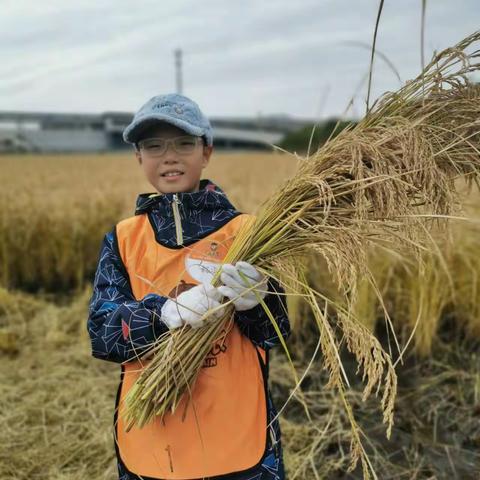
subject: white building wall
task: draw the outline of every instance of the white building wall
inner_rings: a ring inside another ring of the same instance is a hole
[[[102,131],[85,129],[55,130],[44,129],[46,130],[25,130],[18,132],[28,145],[35,151],[59,152],[72,151],[80,151],[91,152],[109,150],[109,144],[107,135]]]

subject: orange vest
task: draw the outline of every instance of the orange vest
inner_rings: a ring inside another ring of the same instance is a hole
[[[263,370],[266,354],[241,333],[234,322],[232,327],[221,344],[214,345],[204,363],[194,387],[190,402],[186,394],[174,413],[165,415],[163,422],[157,417],[142,428],[133,427],[127,434],[122,417],[123,399],[149,360],[133,360],[122,364],[122,371],[115,411],[115,437],[117,454],[124,465],[131,473],[157,479],[196,479],[247,470],[260,463],[266,448],[267,411],[266,380]],[[209,279],[224,257],[238,229],[250,216],[246,214],[239,215],[211,234],[188,246],[176,249],[163,246],[156,241],[152,227],[145,213],[123,220],[117,224],[116,230],[120,255],[128,273],[134,297],[139,300],[149,293],[175,297],[183,291]]]

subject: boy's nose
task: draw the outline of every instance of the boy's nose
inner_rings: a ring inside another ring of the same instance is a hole
[[[169,162],[173,161],[177,161],[177,155],[174,149],[172,144],[168,144],[166,149],[164,153],[163,152],[163,157],[164,161],[168,161]]]

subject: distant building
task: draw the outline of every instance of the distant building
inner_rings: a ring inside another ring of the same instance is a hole
[[[133,115],[125,112],[107,112],[99,114],[55,113],[46,113],[5,111],[0,113],[0,152],[37,152],[41,153],[70,152],[102,152],[123,150],[132,148],[122,140],[122,132],[131,120]],[[211,121],[214,132],[214,147],[220,149],[263,150],[271,150],[273,145],[278,144],[286,133],[301,128],[310,121],[294,119],[287,116],[270,116],[254,118],[212,118]]]

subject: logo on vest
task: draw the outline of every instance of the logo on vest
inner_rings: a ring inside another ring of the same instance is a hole
[[[216,242],[211,242],[210,245],[210,249],[207,255],[211,257],[218,258],[219,254],[219,244]]]
[[[224,328],[221,333],[222,333],[222,337],[220,341],[215,343],[207,355],[203,363],[202,368],[209,368],[216,367],[218,362],[218,358],[220,354],[225,354],[228,348],[226,344],[226,338],[227,332]]]
[[[185,265],[186,271],[191,278],[201,283],[211,283],[212,278],[220,267],[222,260],[225,256],[228,250],[227,245],[219,241],[205,240],[201,240],[189,251],[185,257]]]

